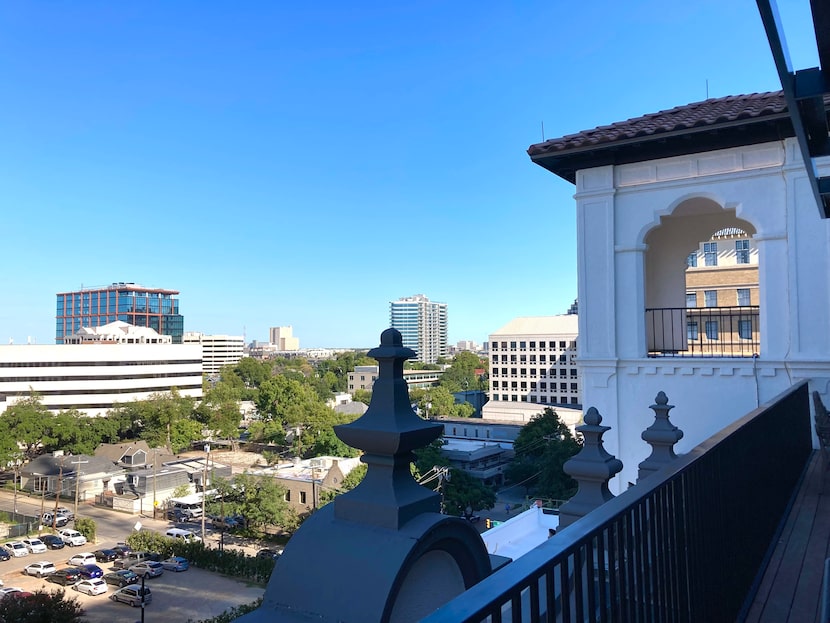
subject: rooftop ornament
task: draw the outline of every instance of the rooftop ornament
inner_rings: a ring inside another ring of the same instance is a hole
[[[365,414],[352,423],[335,427],[335,434],[347,444],[365,451],[361,459],[369,468],[361,484],[312,514],[290,540],[275,567],[260,609],[238,619],[236,623],[317,622],[359,623],[384,622],[405,623],[417,621],[488,576],[493,568],[478,531],[467,520],[440,514],[440,494],[418,485],[410,473],[413,451],[439,438],[444,426],[421,419],[412,409],[403,370],[404,361],[415,356],[415,352],[402,346],[401,333],[390,328],[382,333],[380,346],[367,353],[379,362],[379,378],[374,382],[371,405]]]

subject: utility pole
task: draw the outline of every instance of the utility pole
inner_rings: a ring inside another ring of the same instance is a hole
[[[153,451],[153,518],[156,519],[156,510],[157,506],[156,489],[157,463],[157,458],[158,448],[154,448]]]
[[[63,476],[62,469],[63,469],[61,465],[59,469],[59,474],[56,493],[56,498],[54,510],[52,520],[52,527],[53,531],[56,530],[57,513],[57,509],[59,505],[60,494],[62,487],[62,480]]]
[[[78,461],[71,462],[72,464],[77,466],[75,470],[75,481],[76,479],[75,488],[74,513],[77,519],[78,511],[79,489],[81,476],[80,469],[80,465],[88,463],[90,461],[82,461],[79,457]]]
[[[45,486],[43,482],[43,474],[37,474],[38,478],[40,479],[41,497],[41,506],[40,515],[38,523],[38,536],[41,535],[44,510],[45,498]]]
[[[210,447],[209,443],[204,445],[205,457],[205,462],[202,483],[202,504],[201,527],[201,534],[202,542],[204,545],[206,539],[205,524],[206,501],[207,479]]]

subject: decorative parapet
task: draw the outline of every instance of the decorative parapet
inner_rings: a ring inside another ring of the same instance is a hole
[[[652,453],[648,458],[639,464],[638,481],[646,477],[677,458],[673,448],[674,444],[684,437],[684,433],[669,421],[669,411],[675,407],[668,404],[668,398],[664,392],[660,391],[656,397],[655,403],[649,407],[655,412],[655,422],[642,433],[641,438],[652,446]]]
[[[600,425],[602,418],[595,407],[590,407],[584,417],[585,424],[575,428],[582,434],[584,440],[582,450],[563,465],[564,471],[578,482],[578,492],[559,509],[559,526],[562,530],[615,496],[608,489],[608,481],[623,468],[622,462],[607,452],[603,447],[602,436],[610,427]]]

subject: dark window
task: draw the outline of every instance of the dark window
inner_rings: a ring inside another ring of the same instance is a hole
[[[712,340],[719,340],[719,330],[718,321],[715,320],[705,321],[705,330],[707,339]]]
[[[718,251],[716,242],[711,242],[707,243],[704,243],[704,252],[705,266],[717,266],[717,257]]]
[[[687,267],[697,267],[698,264],[697,259],[697,252],[693,252],[688,255],[687,260]]]
[[[749,240],[735,240],[736,248],[736,262],[739,264],[749,264]]]
[[[739,337],[742,339],[752,339],[752,321],[747,319],[748,320],[739,320],[738,327]]]

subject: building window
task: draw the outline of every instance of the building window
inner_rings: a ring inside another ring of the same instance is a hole
[[[523,381],[522,381],[520,386],[522,387],[520,388],[524,390],[527,389],[527,382]]]
[[[517,381],[512,381],[511,384],[511,388],[514,390],[516,390],[518,386],[517,383]]]
[[[300,494],[300,502],[301,504],[305,504],[307,500],[306,492],[305,491],[301,491]]]
[[[573,404],[578,404],[578,401],[576,397],[572,397],[570,401],[572,405]]]
[[[560,348],[565,349],[566,347],[566,342],[564,341],[560,341],[559,344]]]
[[[562,391],[566,391],[567,389],[567,383],[560,383],[560,390]]]
[[[287,489],[284,495],[284,500],[288,502],[292,501],[291,500],[291,491]]]
[[[738,288],[737,291],[737,306],[750,306],[750,288]]]
[[[501,396],[501,400],[504,401],[508,401],[508,395],[505,394]]]
[[[687,267],[697,267],[698,264],[697,259],[697,252],[693,252],[688,255],[687,260]]]
[[[540,400],[542,404],[543,403],[547,403],[547,396],[541,396]]]
[[[543,390],[547,390],[547,383],[545,382],[540,382],[540,389]]]
[[[704,302],[706,307],[717,307],[717,290],[704,290]]]
[[[516,395],[512,395],[511,397],[511,401],[516,402],[518,401],[518,397]]]
[[[543,364],[546,363],[547,359],[546,360],[546,355],[543,354],[539,356],[539,362]]]
[[[511,350],[515,350],[516,348],[516,341],[512,341],[511,340],[510,345]]]
[[[520,349],[526,349],[526,342],[524,341],[520,341],[519,345]]]
[[[494,341],[493,343],[492,341],[492,348],[495,349],[493,350],[498,349],[498,342]]]
[[[719,340],[719,330],[718,321],[714,320],[710,320],[705,322],[705,330],[707,339],[712,340]]]
[[[577,384],[575,383],[571,383],[571,391],[577,391],[578,389]]]
[[[531,382],[530,385],[530,389],[532,390],[536,390],[537,387],[537,383],[535,382]]]
[[[493,396],[493,400],[496,401],[500,400],[499,399],[499,395],[498,394],[494,394]]]
[[[536,342],[534,341],[530,341],[529,345],[531,349],[535,349],[536,347]]]
[[[738,331],[740,339],[745,339],[747,340],[752,339],[752,321],[748,319],[746,320],[739,320],[738,325]]]
[[[687,339],[694,341],[698,340],[699,335],[698,330],[698,323],[695,321],[688,321],[687,324]]]
[[[704,250],[705,266],[717,266],[717,242],[709,242],[704,244]]]
[[[686,292],[686,308],[693,308],[697,307],[696,297],[696,293],[692,292]]]
[[[749,264],[749,240],[735,240],[736,250],[736,260],[738,264]]]

